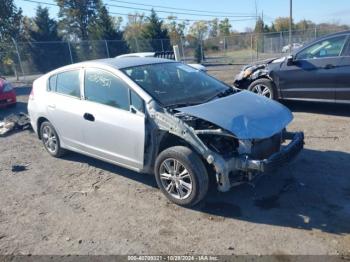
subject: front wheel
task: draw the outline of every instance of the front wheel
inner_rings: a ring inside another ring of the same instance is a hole
[[[207,171],[202,161],[198,155],[189,148],[182,146],[174,146],[163,151],[157,158],[155,166],[155,175],[158,186],[166,197],[171,201],[179,205],[188,207],[193,206],[202,200],[205,196],[208,190],[209,179]]]
[[[259,95],[261,95],[271,99],[276,100],[277,98],[276,89],[274,84],[271,80],[267,79],[263,78],[265,79],[259,79],[253,82],[249,85],[248,90]]]

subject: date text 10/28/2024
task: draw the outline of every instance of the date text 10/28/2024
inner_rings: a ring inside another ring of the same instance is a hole
[[[180,256],[174,255],[162,255],[156,256],[158,255],[151,256],[145,255],[141,255],[139,256],[135,255],[133,256],[128,256],[128,261],[217,261],[220,259],[216,256],[200,255],[195,256],[189,255],[190,256],[186,256],[178,255]]]

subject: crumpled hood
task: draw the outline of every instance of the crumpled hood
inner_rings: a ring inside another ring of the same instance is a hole
[[[281,104],[275,101],[248,91],[243,91],[238,93],[211,101],[203,104],[176,109],[179,111],[210,122],[232,133],[239,139],[262,139],[270,137],[279,132],[289,124],[292,120],[293,116],[290,110]]]

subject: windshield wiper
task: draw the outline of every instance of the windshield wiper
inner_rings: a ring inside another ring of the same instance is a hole
[[[210,98],[205,101],[206,102],[208,102],[214,99],[215,98],[219,98],[227,96],[235,92],[236,91],[232,88],[227,88],[227,89],[216,94]]]
[[[185,107],[197,105],[203,103],[201,102],[180,102],[182,103],[177,103],[166,106],[167,108],[172,109],[181,107]]]

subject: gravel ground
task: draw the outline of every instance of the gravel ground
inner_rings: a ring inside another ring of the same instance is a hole
[[[350,106],[298,103],[285,103],[293,111],[295,118],[289,129],[304,131],[306,136],[305,150],[293,162],[276,173],[260,177],[255,187],[244,185],[234,188],[229,193],[210,192],[205,202],[193,209],[182,208],[167,201],[156,187],[155,178],[150,175],[143,175],[72,152],[62,159],[54,159],[46,153],[40,141],[29,131],[14,133],[0,140],[0,254],[169,254],[272,254],[276,255],[295,254],[350,254],[350,248],[350,117]],[[19,104],[16,109],[0,109],[0,119],[12,112],[25,110],[29,87],[17,87]],[[235,67],[210,68],[210,73],[230,83]],[[16,164],[29,166],[23,172],[12,172],[11,167]]]

